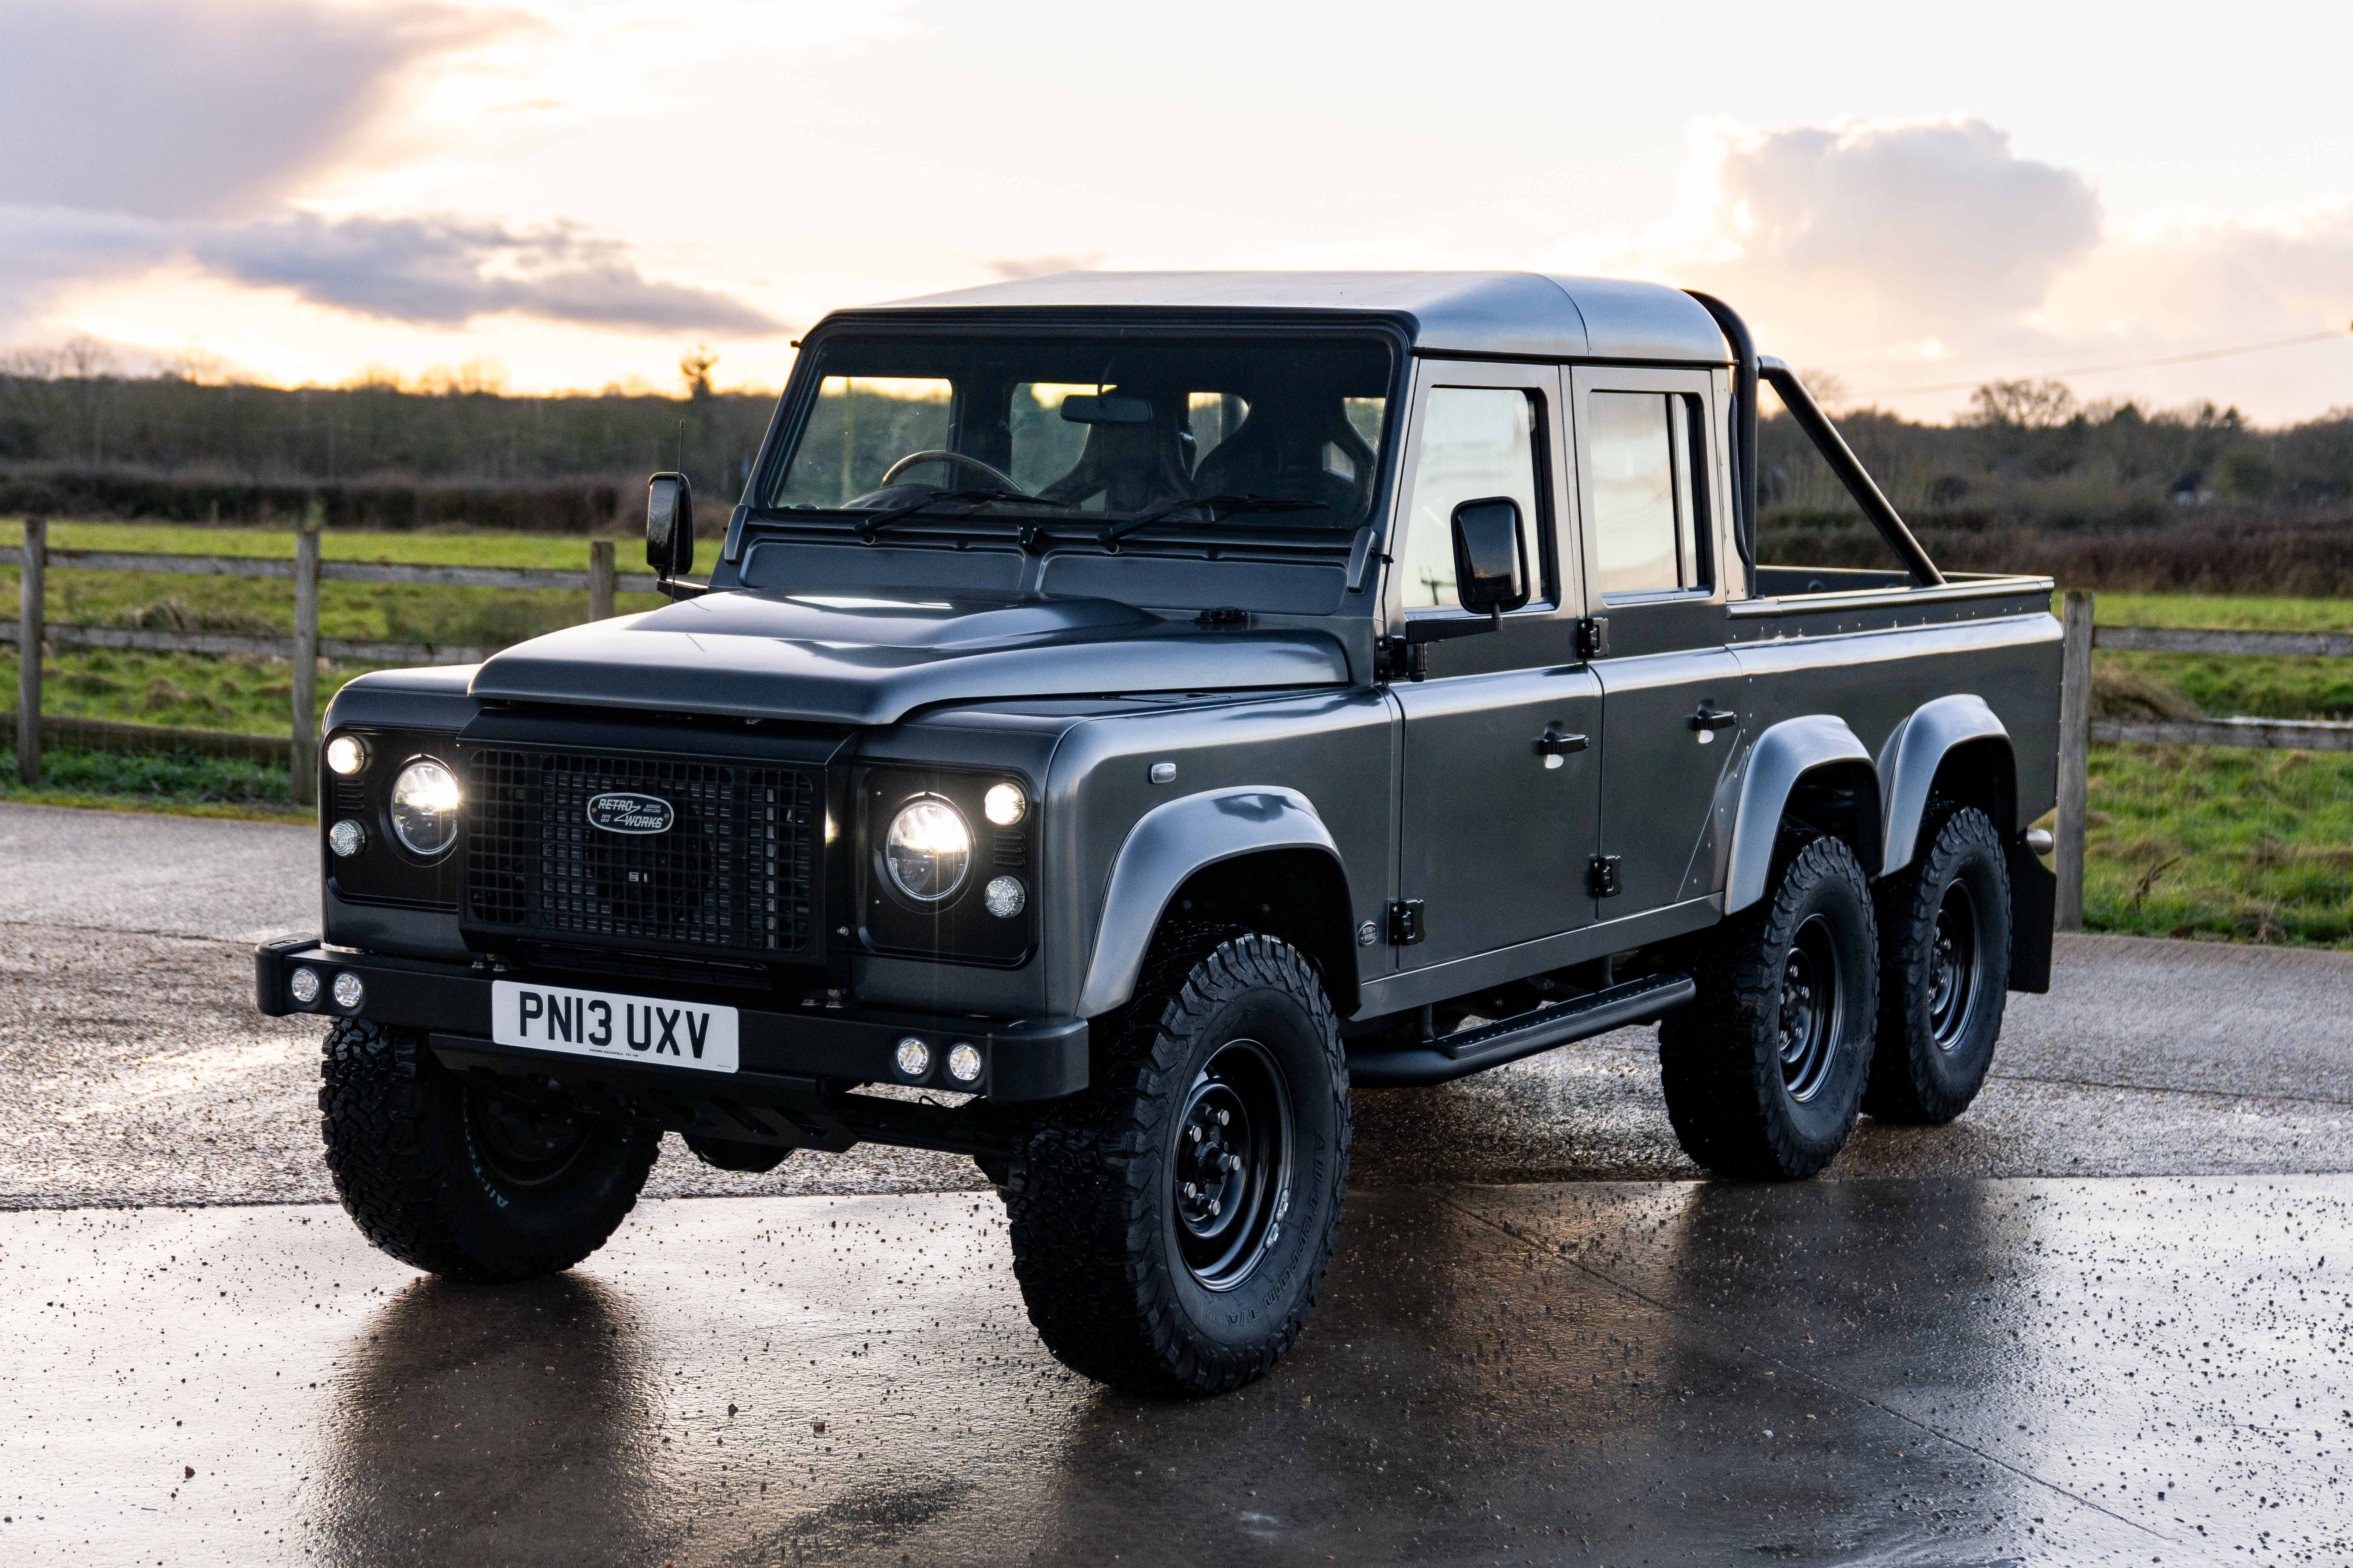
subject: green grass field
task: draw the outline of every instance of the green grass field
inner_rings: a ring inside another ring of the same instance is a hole
[[[2199,748],[2099,746],[2093,752],[2085,917],[2092,930],[2353,947],[2353,756]],[[269,734],[289,733],[290,672],[284,660],[56,648],[46,665],[45,710],[57,714]],[[2097,700],[2103,712],[2353,718],[2353,660],[2102,654],[2096,658]],[[0,798],[279,818],[304,815],[289,806],[283,769],[215,760],[51,753],[38,790],[16,785],[13,756],[0,752]],[[586,595],[332,584],[322,587],[322,631],[329,636],[499,646],[586,618]],[[290,628],[291,588],[285,582],[53,571],[46,599],[53,620],[284,635]],[[2095,609],[2101,625],[2353,631],[2353,603],[2336,600],[2103,593]],[[424,533],[326,535],[328,559],[584,569],[588,542],[539,534]],[[50,526],[58,548],[290,557],[290,531],[63,521]],[[321,701],[363,667],[335,667],[322,674]],[[0,613],[13,613],[17,574],[0,568]],[[0,692],[14,692],[14,649],[0,655]],[[621,609],[653,608],[653,596],[624,595]],[[0,542],[16,542],[17,526],[3,522]]]

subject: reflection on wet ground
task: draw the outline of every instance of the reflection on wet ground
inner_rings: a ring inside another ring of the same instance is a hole
[[[0,1368],[0,1561],[31,1563],[1445,1563],[2336,1561],[2353,1550],[2346,1488],[2353,1426],[2353,1183],[2340,1177],[1853,1182],[1779,1187],[1603,1184],[1359,1192],[1317,1321],[1276,1374],[1234,1397],[1195,1405],[1128,1400],[1071,1377],[1037,1347],[1008,1275],[1000,1213],[978,1196],[687,1200],[645,1205],[611,1247],[574,1275],[498,1291],[427,1281],[367,1250],[335,1210],[51,1211],[0,1216],[0,1271],[18,1309]]]

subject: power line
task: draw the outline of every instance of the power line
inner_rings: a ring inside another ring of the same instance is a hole
[[[2230,347],[2139,361],[2046,373],[2045,379],[2058,379],[2194,362],[2345,338],[2347,332],[2331,331]],[[1970,390],[1986,384],[1987,377],[1971,381],[1894,389],[1875,390],[1857,395],[1865,397],[1886,397],[1921,394]]]

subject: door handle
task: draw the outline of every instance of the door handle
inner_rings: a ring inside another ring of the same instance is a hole
[[[1566,732],[1558,722],[1547,724],[1545,733],[1535,742],[1534,749],[1543,759],[1543,764],[1547,770],[1563,767],[1566,755],[1586,750],[1588,744],[1588,737],[1582,733]]]
[[[1696,732],[1695,738],[1700,744],[1712,743],[1715,731],[1735,728],[1739,722],[1739,714],[1731,710],[1715,709],[1704,702],[1687,721],[1690,728]]]

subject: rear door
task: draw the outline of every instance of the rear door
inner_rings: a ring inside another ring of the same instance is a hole
[[[1392,531],[1388,617],[1393,634],[1413,620],[1468,620],[1455,601],[1450,516],[1461,501],[1506,495],[1520,505],[1531,574],[1529,605],[1503,617],[1502,629],[1427,645],[1427,678],[1390,684],[1403,718],[1399,897],[1421,902],[1423,941],[1397,948],[1399,968],[1411,971],[1504,948],[1589,924],[1595,907],[1585,888],[1585,865],[1595,846],[1599,775],[1598,745],[1588,744],[1601,720],[1599,683],[1575,655],[1576,578],[1561,376],[1556,367],[1430,361],[1420,363],[1397,528]]]
[[[1607,621],[1607,651],[1592,664],[1603,691],[1599,852],[1619,891],[1601,900],[1600,918],[1613,921],[1714,892],[1720,843],[1715,808],[1718,788],[1743,748],[1742,673],[1725,645],[1726,614],[1716,522],[1726,501],[1715,458],[1715,386],[1710,373],[1579,366],[1569,371],[1584,529],[1586,590],[1592,615]]]

